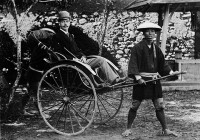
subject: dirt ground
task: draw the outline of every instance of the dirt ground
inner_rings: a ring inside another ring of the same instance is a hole
[[[161,130],[161,127],[155,116],[155,111],[152,105],[151,101],[144,101],[140,107],[137,117],[133,125],[133,134],[126,138],[121,137],[121,133],[125,130],[127,118],[127,113],[131,102],[130,97],[131,97],[130,93],[131,89],[127,88],[128,89],[124,89],[125,93],[125,97],[123,101],[123,105],[120,111],[115,118],[106,125],[98,126],[91,125],[90,127],[81,134],[77,136],[66,137],[52,132],[44,122],[41,117],[37,116],[31,117],[24,117],[20,119],[20,123],[17,125],[1,124],[1,140],[200,140],[200,91],[165,91],[164,94],[166,109],[165,108],[166,118],[167,122],[170,129],[180,134],[180,137],[166,136],[159,136],[155,135]]]

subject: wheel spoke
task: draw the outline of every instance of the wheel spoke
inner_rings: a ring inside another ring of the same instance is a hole
[[[70,106],[72,107],[72,108],[79,116],[80,117],[88,122],[90,121],[86,118],[86,117],[82,115],[80,111],[78,110],[71,104]]]
[[[57,106],[61,104],[63,104],[61,106],[64,104],[61,102],[55,105],[49,105],[50,107],[43,109],[43,112],[47,111],[53,108],[55,108],[55,106]],[[39,100],[39,102],[40,102],[40,101]]]
[[[59,78],[60,76],[62,87],[64,87],[63,79],[62,78],[60,68],[58,68]]]
[[[65,116],[64,127],[64,131],[66,128],[67,125],[68,127],[67,122],[67,107],[65,110]]]
[[[37,102],[49,102],[49,100],[42,99]],[[54,101],[62,101],[62,99],[54,99]],[[52,100],[51,99],[51,101],[52,101]]]
[[[91,95],[89,98],[82,106],[79,110],[81,111],[81,109],[85,106],[88,101],[90,101],[90,102],[87,109],[86,108],[87,112],[85,114],[86,117],[88,113],[92,102],[93,101],[89,99],[93,97]]]
[[[78,125],[82,128],[83,128],[83,127],[79,121],[77,117],[75,112],[73,111],[75,110],[72,111],[74,115],[76,120],[77,120]]]
[[[60,110],[60,107],[61,109],[64,104],[62,104],[56,111],[52,113],[50,118],[46,118],[49,120],[50,120],[55,117],[53,116],[58,113],[57,112]],[[45,112],[43,111],[42,111],[43,113]]]
[[[107,110],[105,106],[102,102],[101,100],[98,99],[98,101],[100,101],[100,103],[110,118],[110,115]],[[96,96],[101,97],[99,95]]]
[[[60,86],[52,73],[50,73],[50,78],[51,76],[53,80],[57,86],[58,87],[60,87]],[[61,88],[59,88],[59,89],[60,89]]]
[[[91,90],[83,90],[82,88],[78,88],[75,90],[79,90],[78,94],[77,92],[76,94],[73,90],[73,94],[70,95],[71,98],[76,98],[80,96],[83,96],[89,94],[89,91]],[[80,91],[80,90],[81,90],[82,91]]]
[[[72,131],[74,134],[74,130],[73,123],[70,111],[70,107],[68,105],[68,109],[70,120]]]
[[[76,99],[77,101],[81,101],[81,99],[83,99],[87,97],[87,96],[83,94],[81,95],[76,95],[72,97],[71,96],[72,100]],[[80,98],[80,99],[79,100],[79,98]]]
[[[77,89],[76,90],[78,89],[83,91],[82,92],[78,92],[80,93],[78,94],[89,93],[90,89],[85,89],[78,87],[73,87]],[[82,84],[82,83],[81,82],[81,84]],[[80,84],[80,86],[81,86],[81,85]]]
[[[53,114],[57,113],[57,112],[63,105],[63,108],[59,116],[57,121],[56,126],[58,126],[58,123],[64,110],[65,110],[66,105],[64,104]]]
[[[118,109],[110,103],[104,98],[100,96],[98,96],[100,101],[100,98],[106,102],[108,104],[114,108],[115,108],[116,111]],[[102,103],[102,102],[101,101],[101,103]]]
[[[81,110],[86,104],[89,100],[90,100],[91,96],[90,97],[89,96],[87,100],[77,100],[80,102],[81,101],[85,101],[79,110],[81,111]],[[74,102],[72,103],[77,103],[75,102]]]
[[[98,110],[101,120],[102,123],[102,117],[103,119],[102,115],[99,103],[98,101],[97,104]]]
[[[122,104],[123,96],[123,89],[116,89],[112,90],[112,91],[100,94],[97,94],[98,99],[97,104],[97,114],[95,116],[95,124],[104,124],[108,122],[113,118],[114,118],[119,111]]]
[[[58,87],[56,87],[45,80],[43,81],[48,85],[49,85],[50,88],[54,90],[52,91],[56,91],[61,89]]]

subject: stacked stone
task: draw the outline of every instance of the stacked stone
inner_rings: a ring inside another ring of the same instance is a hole
[[[107,28],[104,40],[104,45],[118,61],[120,64],[128,62],[130,54],[130,49],[143,38],[143,34],[135,30],[140,23],[148,20],[152,22],[157,23],[158,19],[157,20],[158,15],[155,13],[146,13],[144,14],[131,11],[130,13],[126,11],[121,13],[117,13],[116,11],[112,11],[109,15],[107,24]],[[190,13],[183,14],[179,13],[174,15],[169,25],[168,40],[167,40],[165,57],[167,60],[171,60],[175,59],[175,53],[179,51],[182,53],[182,59],[193,59],[194,55],[194,33],[191,29],[191,21],[190,23],[191,18]],[[104,14],[96,12],[88,16],[84,14],[82,15],[77,15],[76,13],[72,13],[73,18],[72,23],[73,25],[82,27],[84,32],[88,34],[89,36],[95,40],[100,40],[102,28],[102,25],[104,25]],[[50,16],[45,15],[44,17],[40,16],[41,26],[46,27],[50,25],[56,25],[55,12],[50,12]]]
[[[175,22],[170,22],[169,26],[168,41],[167,39],[166,50],[166,59],[168,60],[172,60],[177,58],[175,57],[177,53],[180,53],[181,57],[178,59],[194,59],[194,38],[195,32],[191,30],[191,14],[189,13],[182,14],[180,13],[175,13],[177,14],[173,17],[182,17],[180,18],[174,18],[170,21],[174,21]]]

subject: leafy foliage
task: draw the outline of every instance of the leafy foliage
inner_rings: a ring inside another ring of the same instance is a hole
[[[19,17],[19,23],[20,23],[19,25],[20,35],[22,38],[22,40],[25,40],[26,38],[27,33],[28,33],[35,25],[40,24],[34,20],[37,18],[37,15],[35,15],[31,13],[27,14],[29,15],[24,15],[24,13],[21,13]],[[14,18],[11,14],[8,14],[6,18],[7,18],[7,21],[6,21],[1,24],[0,25],[0,31],[2,30],[8,33],[11,38],[16,45],[17,39],[16,24]],[[23,20],[22,18],[23,16]]]

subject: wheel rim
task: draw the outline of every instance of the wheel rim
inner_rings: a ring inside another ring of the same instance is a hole
[[[97,91],[97,109],[95,114],[94,123],[94,124],[98,124],[98,125],[107,123],[108,122],[116,116],[120,109],[122,104],[123,98],[123,89],[116,89],[114,90],[100,94],[99,95]]]
[[[88,76],[81,70],[77,66],[66,65],[61,65],[55,66],[50,69],[44,74],[39,83],[37,97],[39,110],[42,117],[47,125],[52,129],[58,133],[64,135],[76,135],[82,133],[85,129],[89,127],[93,121],[95,113],[97,106],[97,99],[96,92],[92,83]],[[80,76],[86,81],[90,88],[86,87],[85,83],[81,83]]]

